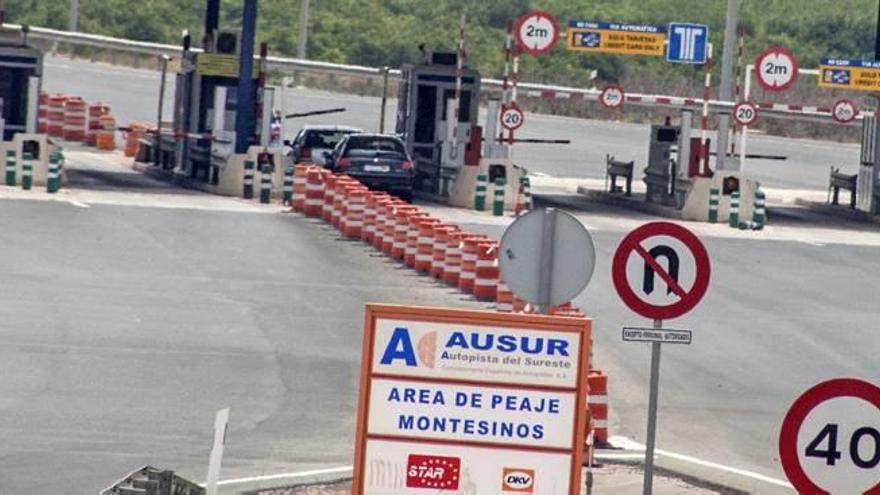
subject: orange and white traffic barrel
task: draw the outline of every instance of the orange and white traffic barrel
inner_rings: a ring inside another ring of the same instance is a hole
[[[387,194],[368,190],[366,197],[366,202],[364,218],[364,227],[362,230],[362,234],[361,239],[368,244],[372,244],[375,233],[375,228],[377,216],[377,206],[380,200],[388,198]]]
[[[448,232],[445,256],[445,260],[443,274],[443,281],[451,285],[457,286],[461,268],[461,241],[463,233],[458,230]]]
[[[501,312],[514,312],[514,302],[515,296],[503,280],[499,280],[497,287],[496,298],[496,309]]]
[[[419,272],[426,273],[430,273],[433,259],[434,232],[435,228],[440,228],[440,223],[428,220],[419,222],[419,234],[417,244],[417,249],[415,259],[415,264],[414,268]]]
[[[406,245],[404,251],[404,264],[410,268],[415,268],[415,262],[418,249],[419,228],[422,221],[430,221],[438,224],[439,219],[433,219],[425,212],[419,211],[409,216],[409,224],[407,230]]]
[[[81,142],[85,141],[86,135],[87,113],[87,104],[80,98],[76,97],[72,97],[65,100],[62,134],[63,139],[69,141]]]
[[[321,217],[323,204],[324,188],[321,169],[313,167],[308,169],[305,195],[304,212],[308,217]]]
[[[48,96],[47,126],[46,130],[50,136],[62,138],[64,129],[64,116],[65,112],[64,108],[67,97],[65,95],[57,94]]]
[[[333,214],[333,210],[335,202],[335,185],[338,177],[336,174],[326,173],[324,179],[324,186],[325,184],[322,211],[322,217],[325,222],[331,222]]]
[[[453,232],[457,230],[457,227],[449,225],[442,225],[437,227],[433,230],[434,238],[432,254],[432,262],[430,270],[430,275],[435,278],[442,280],[444,275],[446,259],[446,251],[449,235]]]
[[[475,275],[473,294],[478,300],[494,301],[497,295],[498,282],[500,273],[497,256],[498,246],[496,242],[483,242],[478,245]]]
[[[413,215],[419,213],[417,208],[412,206],[402,206],[396,209],[391,253],[391,257],[398,260],[404,260],[407,240],[407,236],[409,228],[409,218]]]
[[[344,215],[345,193],[348,188],[352,187],[352,184],[348,177],[343,175],[336,178],[334,185],[334,201],[332,207],[330,223],[335,227],[341,230],[340,222]]]
[[[308,177],[310,167],[307,165],[299,164],[294,167],[292,198],[293,211],[304,212],[305,210]]]
[[[474,286],[478,246],[480,242],[485,241],[485,236],[479,235],[472,235],[468,236],[464,236],[462,240],[462,259],[458,285],[459,289],[467,293],[472,293]]]
[[[143,122],[134,122],[129,124],[128,130],[125,134],[124,154],[128,157],[133,157],[137,155],[140,144],[140,139],[146,135],[151,126],[151,124]],[[83,140],[85,140],[85,135],[83,134]]]
[[[49,95],[45,92],[41,92],[39,98],[38,125],[38,132],[42,134],[47,133],[48,126],[49,104]]]
[[[374,230],[372,244],[375,249],[381,251],[383,247],[384,239],[385,224],[387,217],[387,208],[394,200],[390,197],[383,197],[376,201],[376,215],[374,225]]]
[[[356,187],[347,190],[347,197],[346,220],[343,235],[352,238],[360,239],[363,226],[363,219],[365,204],[365,188],[361,187]]]
[[[99,120],[102,115],[110,113],[110,108],[99,102],[88,106],[88,118],[86,136],[85,142],[91,146],[97,146],[97,136],[102,128]]]
[[[588,407],[591,416],[594,435],[594,442],[599,445],[607,443],[609,435],[608,432],[608,411],[609,413],[608,400],[607,375],[599,370],[590,370],[588,374],[588,380],[589,394],[587,399]]]
[[[520,313],[525,312],[528,305],[526,301],[518,297],[514,293],[513,300],[513,312]]]
[[[105,114],[100,117],[99,122],[101,126],[101,130],[99,131],[96,143],[98,150],[110,151],[115,150],[116,146],[115,140],[116,124],[115,118],[110,114]]]
[[[390,257],[394,243],[394,234],[396,226],[396,213],[399,208],[410,205],[396,198],[393,198],[391,203],[386,206],[386,211],[385,220],[383,226],[382,251]]]

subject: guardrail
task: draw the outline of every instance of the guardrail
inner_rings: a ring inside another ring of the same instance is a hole
[[[28,38],[46,42],[67,44],[111,51],[118,51],[150,56],[179,56],[182,48],[172,45],[123,39],[106,36],[36,27],[29,27]],[[400,70],[324,62],[292,58],[270,56],[267,60],[270,69],[274,69],[379,79],[388,70],[389,76],[399,78],[401,74]],[[598,101],[601,91],[596,88],[584,88],[520,82],[518,88],[519,94],[529,97],[564,99],[575,101]],[[832,121],[830,108],[768,103],[758,103],[762,116],[826,122]],[[629,105],[652,107],[679,108],[700,107],[703,103],[703,99],[651,94],[627,93],[625,103]],[[731,112],[735,102],[709,99],[710,112]],[[482,87],[500,93],[503,85],[500,79],[482,78]],[[874,111],[862,109],[858,117],[873,116]],[[22,27],[12,23],[4,25],[14,29]],[[192,49],[196,52],[202,52],[197,48]]]

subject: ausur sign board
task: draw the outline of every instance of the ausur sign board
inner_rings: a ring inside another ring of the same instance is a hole
[[[519,315],[490,312],[368,304],[366,314],[353,493],[368,495],[409,494],[412,488],[429,488],[461,493],[501,493],[529,488],[535,493],[555,495],[573,494],[580,485],[580,470],[585,428],[586,371],[588,367],[590,320],[533,315]]]

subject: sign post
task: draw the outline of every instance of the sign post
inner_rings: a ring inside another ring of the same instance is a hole
[[[710,266],[708,254],[702,243],[693,233],[681,226],[670,222],[653,222],[644,225],[631,232],[622,240],[615,253],[612,264],[612,278],[616,291],[627,306],[640,315],[653,320],[653,329],[642,329],[637,338],[634,329],[624,329],[624,341],[651,342],[651,367],[643,494],[648,495],[653,493],[653,472],[656,437],[661,344],[667,340],[663,330],[663,320],[679,317],[695,307],[707,291],[710,275]],[[677,343],[690,342],[690,331],[673,331],[669,338]],[[665,266],[660,264],[660,260],[665,260]]]
[[[839,378],[817,384],[802,394],[792,405],[784,418],[779,437],[780,460],[787,477],[798,493],[845,493],[873,495],[880,494],[880,387],[862,380],[851,378]]]
[[[448,490],[452,493],[533,493],[563,495],[579,492],[586,422],[587,373],[590,350],[591,320],[493,312],[368,304],[366,313],[352,493],[356,495],[383,495],[413,491],[408,489]]]

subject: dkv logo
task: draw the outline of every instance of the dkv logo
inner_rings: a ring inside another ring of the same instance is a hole
[[[502,489],[504,492],[525,493],[533,493],[534,487],[534,470],[517,468],[503,468]]]
[[[408,458],[406,486],[410,488],[419,488],[449,490],[458,490],[460,474],[461,458],[430,455],[409,454]]]

